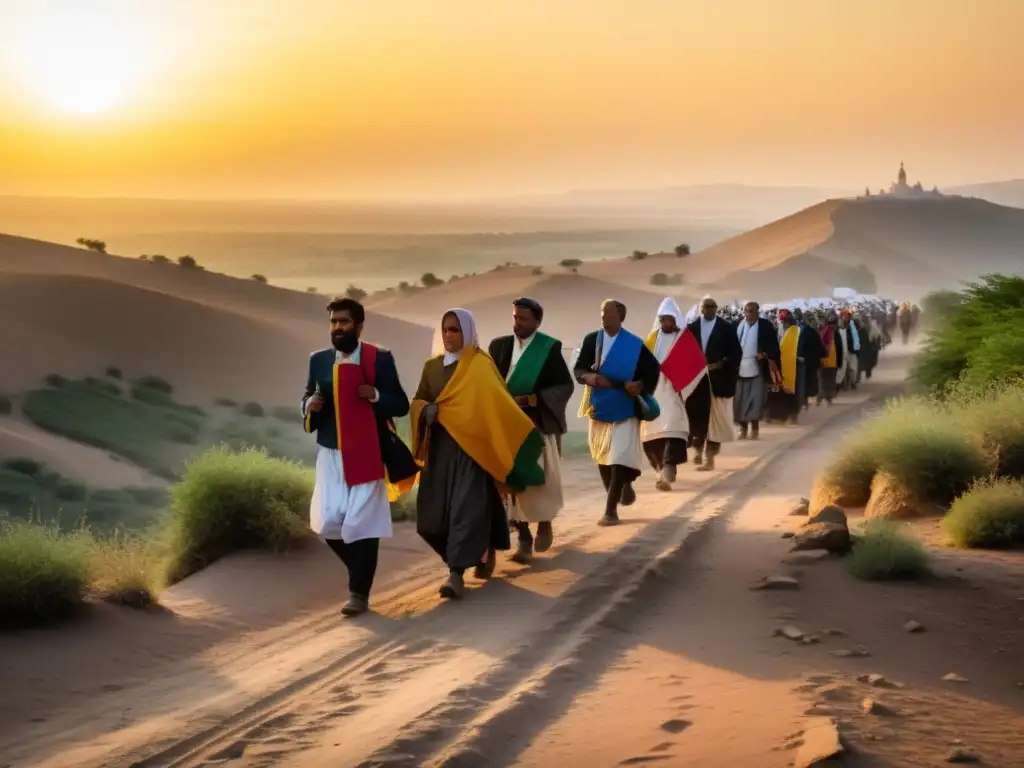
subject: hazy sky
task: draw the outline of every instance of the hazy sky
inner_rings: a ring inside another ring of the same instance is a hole
[[[877,188],[891,181],[901,159],[927,186],[1024,177],[1024,0],[275,0],[0,0],[0,193],[204,197],[398,198],[655,186],[725,181]]]

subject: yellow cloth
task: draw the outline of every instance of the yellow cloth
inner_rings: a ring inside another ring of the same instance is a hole
[[[822,368],[833,369],[837,368],[837,348],[838,340],[834,334],[830,345],[827,356],[822,364]]]
[[[515,402],[492,359],[475,347],[466,347],[454,373],[437,398],[437,419],[461,448],[497,482],[504,483],[513,468],[517,454],[535,428],[532,421]],[[429,403],[414,399],[410,410],[413,445],[417,447],[417,459],[426,464],[426,455],[419,424],[421,411]]]
[[[646,338],[645,342],[645,346],[653,353],[654,353],[657,341],[659,331],[655,330]]]
[[[780,343],[782,383],[782,387],[784,391],[791,394],[796,392],[797,367],[797,356],[799,332],[798,326],[793,325],[786,331]]]

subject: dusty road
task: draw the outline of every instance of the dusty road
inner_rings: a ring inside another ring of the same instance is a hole
[[[596,470],[586,459],[566,462],[567,505],[556,524],[556,546],[527,568],[503,561],[490,583],[476,583],[461,603],[441,603],[436,590],[444,571],[432,557],[411,557],[375,601],[375,613],[349,622],[338,617],[337,605],[205,651],[182,663],[166,663],[152,679],[118,684],[69,711],[59,712],[0,741],[0,766],[300,766],[553,765],[607,765],[661,762],[671,765],[787,765],[788,757],[774,749],[794,729],[806,704],[788,681],[767,682],[752,696],[749,681],[760,676],[742,667],[760,664],[736,644],[744,617],[758,613],[769,623],[778,608],[757,604],[742,585],[776,562],[780,511],[792,497],[807,494],[812,477],[844,430],[903,380],[907,357],[898,349],[886,356],[874,379],[830,408],[812,408],[799,427],[765,427],[761,441],[727,444],[716,474],[699,474],[684,466],[674,493],[657,493],[648,474],[638,482],[638,503],[624,511],[624,526],[597,527],[603,498]],[[675,583],[674,576],[713,543],[729,565]],[[740,719],[751,738],[726,738]],[[700,700],[706,709],[699,719],[688,713]],[[625,648],[622,633],[636,634]]]

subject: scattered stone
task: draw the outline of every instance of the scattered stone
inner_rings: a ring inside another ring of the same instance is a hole
[[[793,537],[793,546],[790,552],[795,552],[815,550],[823,550],[829,553],[847,553],[852,545],[850,533],[846,525],[832,522],[807,523],[804,529]]]
[[[817,696],[826,701],[849,701],[854,697],[851,688],[840,683],[837,683],[821,687],[817,692]],[[816,702],[816,706],[822,706],[821,702]]]
[[[838,728],[835,720],[830,718],[818,718],[810,723],[803,733],[803,743],[795,755],[795,768],[811,768],[844,754],[845,750],[841,742]]]
[[[835,628],[826,628],[821,631],[821,634],[832,636],[845,636],[846,632],[843,630]]]
[[[809,516],[809,499],[801,498],[792,506],[790,513],[791,516]]]
[[[831,652],[833,656],[844,658],[857,657],[867,657],[871,655],[864,646],[856,646],[851,649],[840,649]]]
[[[791,576],[777,575],[773,575],[764,578],[764,579],[751,587],[751,589],[758,590],[790,590],[799,589],[799,581],[795,578]]]
[[[820,704],[816,704],[804,712],[804,716],[815,717],[826,717],[833,714],[833,710],[828,706]]]
[[[805,636],[805,633],[799,629],[791,625],[786,625],[775,629],[772,636],[782,636],[788,639],[798,642],[802,641]]]
[[[848,522],[846,514],[839,506],[826,506],[816,514],[810,517],[806,524],[808,526],[820,523],[830,523],[840,525],[848,528]]]
[[[979,763],[979,757],[970,750],[964,747],[958,746],[951,750],[946,758],[946,762],[963,764],[972,763]]]
[[[951,672],[943,676],[942,679],[943,681],[952,682],[957,682],[964,683],[969,682],[969,680],[955,673]]]
[[[891,716],[895,714],[893,710],[875,699],[869,697],[862,700],[862,711],[866,714],[872,714],[878,716]]]
[[[804,644],[816,644],[820,642],[820,637],[816,635],[806,635],[800,640]]]
[[[795,533],[791,531],[788,531],[781,534],[781,538],[786,539],[793,538],[795,535]]]
[[[888,682],[884,675],[876,673],[861,675],[857,677],[858,682],[865,683],[873,686],[880,687],[886,686]]]
[[[910,620],[905,623],[903,627],[905,631],[912,633],[918,633],[924,631],[924,626],[918,622],[914,620]]]

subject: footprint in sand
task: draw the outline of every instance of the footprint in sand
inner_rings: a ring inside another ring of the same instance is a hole
[[[682,732],[693,724],[689,721],[678,719],[671,719],[661,724],[661,729],[670,733],[677,734]]]
[[[687,701],[693,698],[692,695],[680,695],[672,698],[670,703],[675,703]]]
[[[617,764],[621,766],[646,764],[649,763],[660,762],[671,759],[673,757],[669,755],[646,755],[644,756],[637,756],[628,758],[623,760]]]

